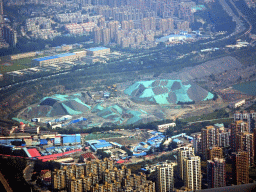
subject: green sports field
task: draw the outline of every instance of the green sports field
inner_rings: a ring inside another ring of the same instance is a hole
[[[31,67],[31,62],[33,58],[25,58],[21,59],[15,60],[10,60],[4,59],[1,61],[0,62],[0,73],[2,73],[2,74],[7,72],[19,70]]]

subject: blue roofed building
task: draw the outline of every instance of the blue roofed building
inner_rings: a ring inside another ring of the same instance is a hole
[[[56,55],[53,56],[49,56],[38,58],[32,60],[32,64],[36,66],[41,66],[53,64],[61,62],[70,61],[76,60],[78,57],[78,55],[74,53],[65,53]]]
[[[175,34],[162,37],[156,40],[156,42],[168,42],[177,41],[181,41],[194,38],[191,34],[187,34],[181,33],[183,34]]]
[[[102,47],[95,47],[93,48],[87,49],[87,55],[92,56],[100,56],[105,55],[110,53],[110,48]]]
[[[90,141],[86,141],[87,146],[90,146],[93,151],[97,151],[99,149],[109,149],[113,147],[114,146],[110,143],[104,140],[88,140]]]
[[[178,144],[182,144],[184,142],[178,139],[173,139],[173,142]]]

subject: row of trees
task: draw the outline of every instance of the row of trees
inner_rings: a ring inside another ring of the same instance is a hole
[[[82,129],[84,130],[79,129],[75,129],[69,128],[65,129],[57,128],[57,131],[62,134],[68,134],[85,133],[90,133],[101,132],[105,132],[110,130],[121,129],[133,129],[138,128],[143,129],[158,130],[157,125],[168,123],[172,123],[173,121],[174,120],[166,119],[164,120],[151,122],[144,124],[140,123],[142,124],[133,125],[135,124],[127,125],[120,125],[114,124],[110,127],[95,127],[88,129]]]

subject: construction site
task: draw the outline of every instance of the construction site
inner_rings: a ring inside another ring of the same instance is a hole
[[[110,126],[114,124],[121,125],[125,125],[145,123],[161,120],[168,118],[169,119],[173,118],[182,111],[192,110],[196,108],[188,105],[182,107],[176,104],[190,104],[203,102],[208,104],[208,100],[213,100],[214,95],[194,83],[186,82],[185,83],[180,80],[163,80],[140,81],[133,83],[131,81],[129,86],[127,82],[125,87],[121,84],[116,86],[116,91],[114,96],[104,90],[97,92],[83,92],[66,95],[56,94],[42,99],[41,102],[28,107],[22,111],[18,116],[19,119],[23,119],[29,121],[34,118],[35,123],[38,122],[46,124],[49,124],[54,127],[64,128],[72,124],[76,124],[81,128],[87,129],[91,127]]]
[[[44,124],[48,126],[52,126],[53,129],[70,127],[75,128],[86,129],[96,127],[110,127],[114,125],[137,125],[165,119],[173,119],[186,117],[197,115],[210,113],[217,109],[228,106],[229,102],[241,99],[247,99],[251,97],[231,88],[225,89],[239,81],[239,78],[244,78],[243,71],[247,69],[238,60],[231,56],[227,56],[200,64],[193,67],[188,67],[178,72],[166,73],[162,73],[158,76],[147,76],[139,75],[137,79],[106,86],[102,85],[100,91],[94,91],[89,87],[78,92],[72,93],[50,95],[41,99],[41,101],[22,110],[17,116],[18,119],[28,121],[35,119],[35,124],[40,123],[40,125]]]

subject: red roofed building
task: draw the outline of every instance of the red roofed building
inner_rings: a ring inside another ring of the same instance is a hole
[[[74,149],[76,150],[69,151],[62,153],[55,154],[44,156],[38,157],[39,160],[43,160],[41,161],[44,162],[57,159],[59,157],[60,157],[70,154],[74,153],[79,152],[82,150],[80,149]]]
[[[130,160],[120,160],[116,161],[116,164],[121,164],[130,162]]]
[[[88,153],[82,154],[80,157],[80,161],[86,162],[88,159],[92,160],[96,160],[97,158],[93,153],[89,152]]]
[[[36,148],[31,148],[33,149],[27,149],[27,150],[31,156],[32,157],[37,157],[41,156],[39,152]]]

